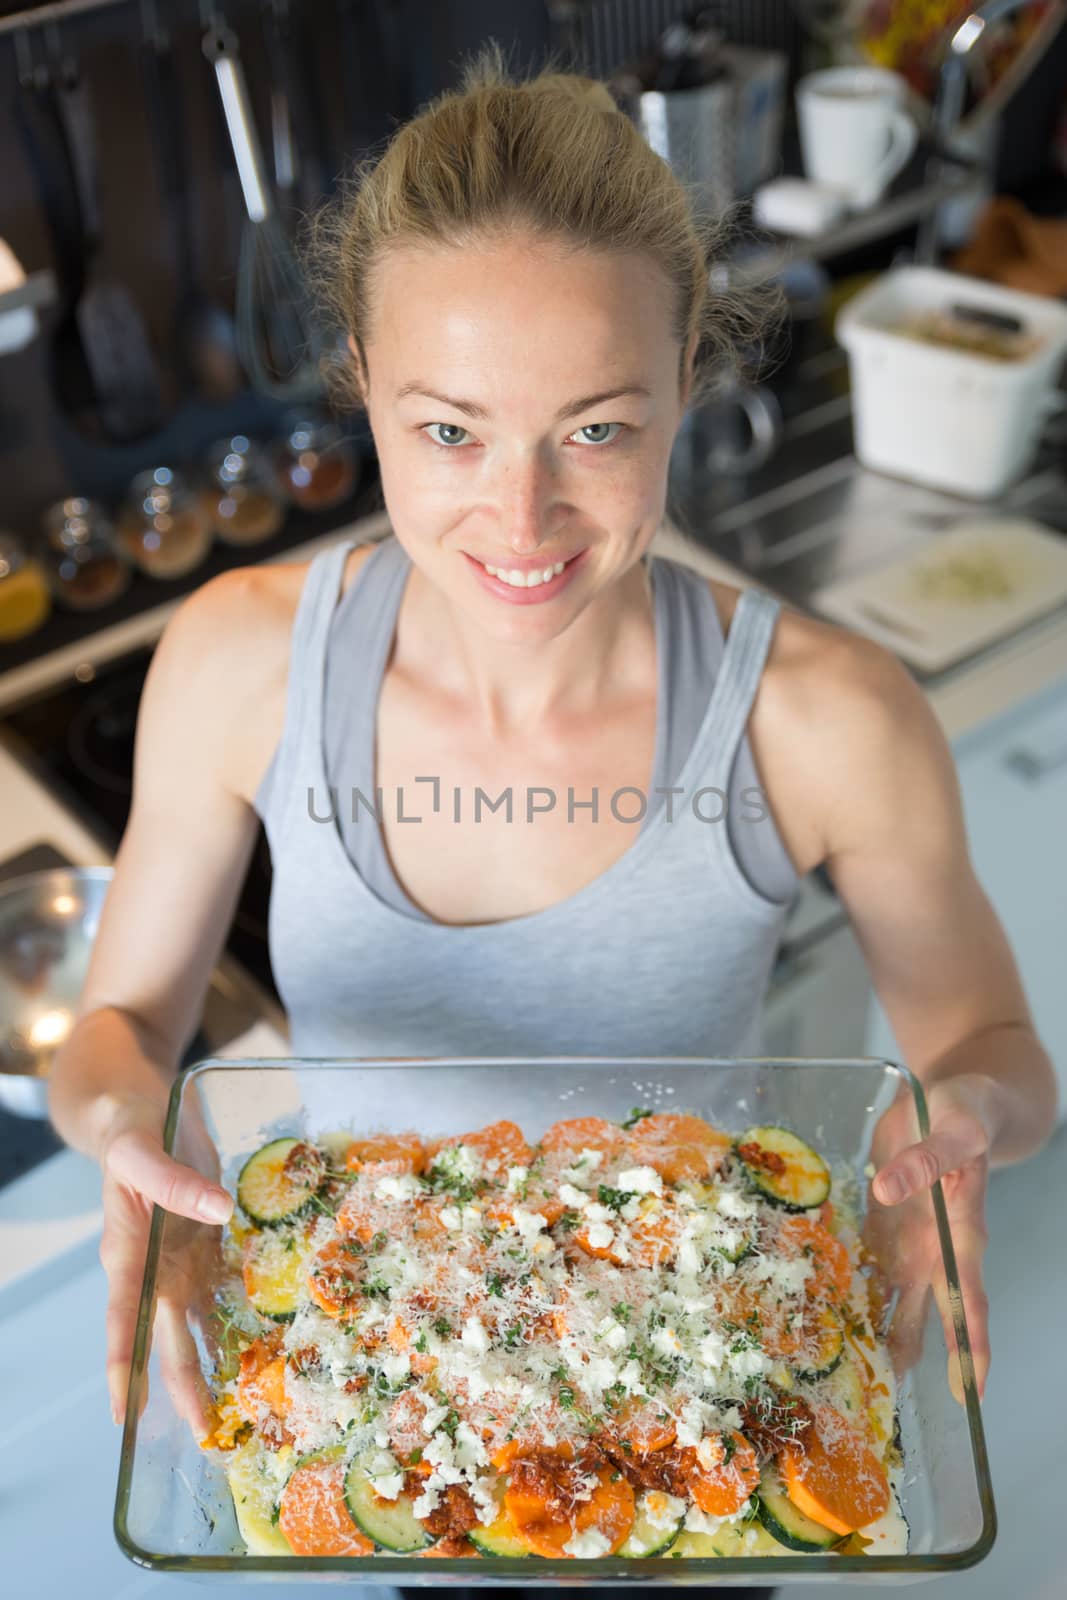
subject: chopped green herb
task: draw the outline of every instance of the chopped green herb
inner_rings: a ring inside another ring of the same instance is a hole
[[[652,1115],[653,1111],[652,1108],[638,1108],[634,1107],[626,1120],[622,1121],[621,1126],[627,1129],[631,1128],[639,1121]]]

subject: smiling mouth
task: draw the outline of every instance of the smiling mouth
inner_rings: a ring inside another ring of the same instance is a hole
[[[501,567],[479,560],[479,563],[488,574],[516,588],[526,588],[535,587],[548,582],[563,571],[569,561],[559,561],[539,567],[526,569]]]

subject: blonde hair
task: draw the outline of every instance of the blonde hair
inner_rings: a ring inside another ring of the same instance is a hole
[[[739,292],[712,286],[712,266],[723,258],[736,225],[731,218],[710,219],[695,214],[688,192],[666,162],[654,152],[603,82],[547,65],[525,81],[512,78],[502,46],[492,39],[464,64],[461,87],[438,95],[390,137],[383,151],[359,162],[338,196],[312,222],[308,267],[328,317],[354,341],[366,372],[363,336],[373,323],[373,271],[391,245],[462,244],[524,230],[583,249],[643,253],[657,263],[672,288],[672,334],[681,346],[679,381],[690,342],[697,338],[690,402],[700,399],[721,372],[736,369],[741,354],[758,345],[776,316],[775,296],[764,288]],[[341,393],[358,403],[360,388],[350,362],[335,370]]]

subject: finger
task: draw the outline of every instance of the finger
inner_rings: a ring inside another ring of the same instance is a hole
[[[117,1423],[124,1419],[130,1370],[140,1304],[144,1249],[120,1229],[113,1227],[106,1229],[98,1253],[108,1279],[108,1295],[105,1321],[106,1333],[106,1373],[113,1420]]]
[[[233,1209],[232,1199],[225,1189],[207,1180],[194,1170],[175,1161],[161,1150],[157,1139],[146,1130],[131,1128],[116,1135],[108,1150],[107,1161],[108,1171],[151,1201],[166,1210],[191,1219],[219,1224],[228,1221]]]
[[[959,1404],[964,1405],[964,1376],[975,1382],[980,1400],[984,1398],[985,1386],[991,1359],[988,1322],[989,1304],[982,1277],[982,1256],[985,1242],[984,1229],[962,1225],[958,1220],[953,1229],[957,1271],[965,1328],[965,1343],[970,1348],[961,1355],[956,1335],[954,1308],[943,1272],[935,1276],[934,1290],[941,1316],[948,1353],[948,1374],[951,1391]]]
[[[185,1308],[167,1299],[161,1299],[157,1304],[155,1328],[156,1348],[160,1365],[160,1374],[178,1413],[189,1427],[198,1442],[210,1433],[212,1427],[209,1392],[200,1364],[197,1348],[187,1324]]]
[[[886,1341],[895,1374],[900,1378],[921,1360],[931,1287],[929,1281],[915,1280],[903,1287],[893,1311]]]
[[[909,1195],[929,1188],[942,1177],[978,1159],[987,1152],[988,1141],[984,1131],[977,1123],[962,1121],[959,1125],[940,1130],[919,1143],[911,1145],[897,1155],[880,1170],[872,1181],[872,1189],[877,1199],[884,1205],[897,1204]]]

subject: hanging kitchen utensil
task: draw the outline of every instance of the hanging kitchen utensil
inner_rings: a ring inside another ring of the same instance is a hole
[[[313,318],[307,286],[274,208],[252,114],[236,37],[220,23],[208,30],[203,42],[204,53],[214,67],[248,216],[242,236],[237,283],[237,321],[238,351],[255,389],[272,397],[293,401],[316,399],[323,387],[321,364],[326,348]]]
[[[157,432],[163,421],[162,388],[143,320],[126,286],[108,278],[98,265],[102,226],[95,126],[89,88],[74,58],[68,55],[52,70],[51,85],[78,198],[86,278],[75,312],[84,356],[92,380],[93,408],[103,433],[113,442],[125,442]]]
[[[300,169],[300,161],[294,142],[292,121],[293,115],[291,88],[291,41],[288,36],[288,8],[273,0],[264,14],[264,33],[271,79],[270,105],[274,182],[280,210],[284,210],[293,204],[295,187]]]
[[[17,33],[18,89],[14,102],[15,118],[51,237],[58,313],[48,349],[51,385],[55,402],[63,412],[75,419],[90,418],[95,393],[74,310],[85,286],[82,224],[73,171],[51,89],[50,71],[33,63],[28,33]]]
[[[201,288],[197,281],[186,152],[188,148],[172,41],[160,25],[155,0],[142,0],[146,99],[167,218],[172,232],[177,285],[171,337],[174,364],[183,386],[216,403],[230,398],[245,388],[246,380],[238,357],[236,327],[230,312]]]

